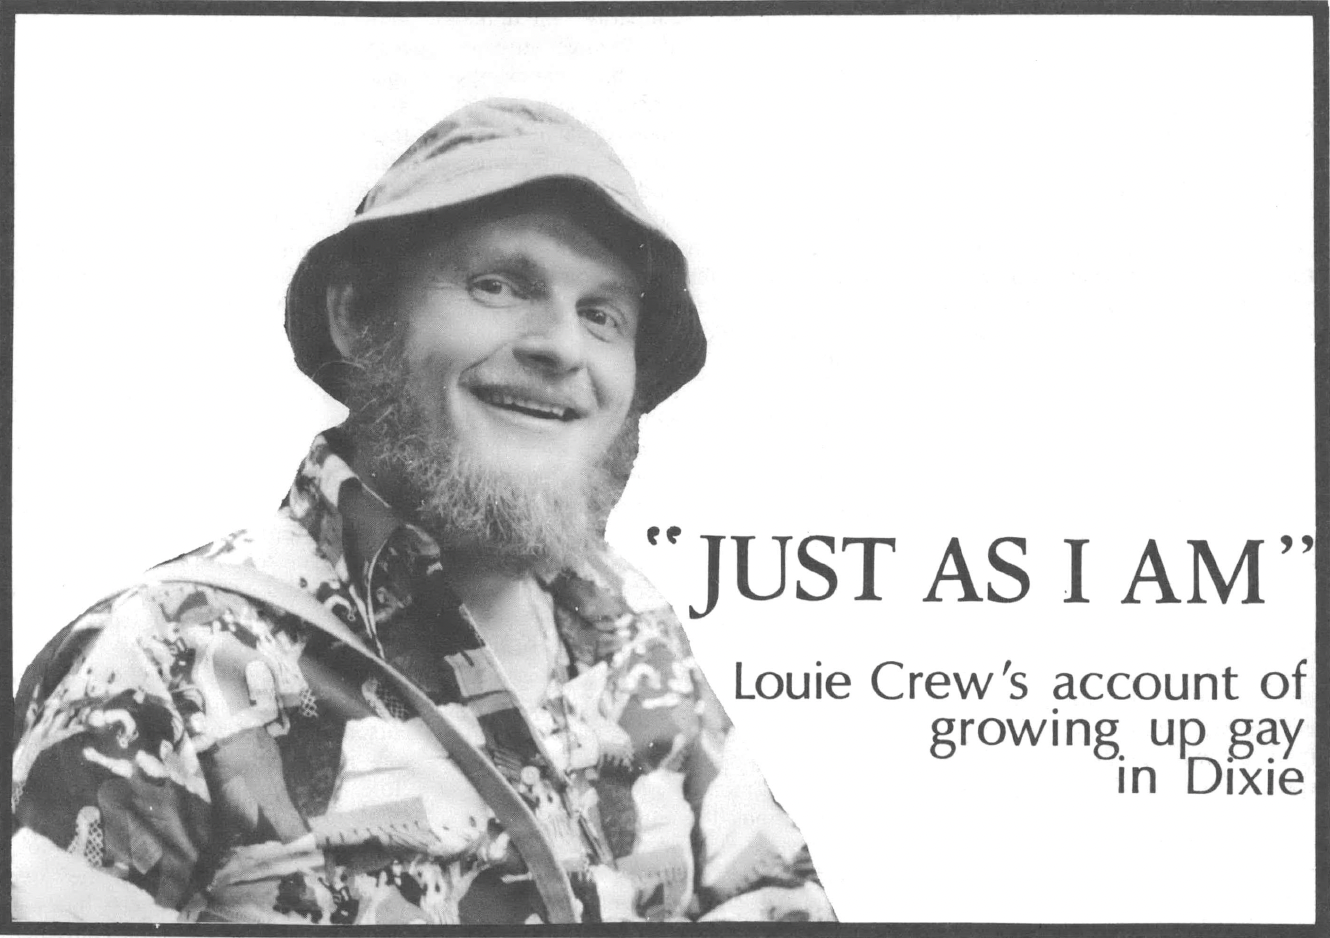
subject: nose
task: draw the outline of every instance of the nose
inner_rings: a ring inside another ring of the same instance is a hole
[[[584,365],[586,333],[582,327],[581,318],[575,302],[555,297],[550,297],[539,303],[535,304],[523,321],[523,331],[514,344],[514,354],[524,364],[555,375],[563,375],[577,370]]]

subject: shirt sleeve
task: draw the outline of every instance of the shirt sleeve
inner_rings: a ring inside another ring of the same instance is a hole
[[[788,815],[774,799],[759,768],[742,743],[714,692],[694,663],[693,678],[697,693],[698,735],[686,764],[686,792],[696,814],[695,861],[697,872],[697,892],[703,921],[835,921],[834,912],[820,883],[804,838]]]
[[[696,662],[683,627],[667,601],[637,571],[612,552],[606,555],[611,572],[597,590],[571,582],[566,600],[610,643],[609,709],[628,738],[638,775],[632,785],[632,810],[615,805],[612,791],[602,786],[602,817],[631,829],[623,849],[615,849],[617,869],[632,876],[640,893],[654,884],[661,898],[654,907],[638,898],[637,913],[659,920],[682,908],[688,918],[716,921],[834,921],[836,917],[818,878],[803,836],[773,797],[760,770],[741,743],[727,714]],[[617,589],[623,605],[603,600]]]
[[[11,896],[15,921],[173,921],[196,893],[200,861],[210,846],[211,807],[207,787],[180,708],[170,689],[173,658],[169,628],[159,609],[140,594],[86,614],[39,659],[21,684],[16,709],[18,736],[13,754],[12,793],[13,818]]]

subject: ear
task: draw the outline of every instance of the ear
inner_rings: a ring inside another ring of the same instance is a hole
[[[358,349],[362,338],[361,331],[354,326],[355,286],[345,277],[336,277],[329,284],[326,290],[326,312],[328,319],[328,331],[333,343],[344,358],[350,358]]]

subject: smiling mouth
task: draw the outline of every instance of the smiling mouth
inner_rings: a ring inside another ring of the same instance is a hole
[[[564,422],[569,422],[581,416],[580,412],[575,407],[533,397],[528,394],[507,389],[490,387],[472,387],[471,392],[481,401],[497,408],[539,419]]]

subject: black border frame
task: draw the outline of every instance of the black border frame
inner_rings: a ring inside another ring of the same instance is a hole
[[[1330,6],[1326,0],[895,0],[636,0],[534,0],[530,2],[309,0],[7,0],[0,12],[0,200],[0,384],[0,435],[11,443],[0,463],[0,517],[9,536],[0,539],[0,618],[0,655],[12,659],[12,442],[13,376],[13,338],[15,94],[16,22],[20,15],[188,15],[192,16],[455,17],[713,17],[915,15],[1111,15],[1306,16],[1313,28],[1313,256],[1315,491],[1316,540],[1324,545],[1330,533],[1330,272]],[[1323,548],[1316,556],[1316,817],[1315,923],[1303,925],[1272,924],[842,923],[837,924],[769,923],[611,924],[568,926],[467,926],[464,933],[481,936],[513,934],[615,936],[678,934],[718,935],[893,935],[923,938],[1258,938],[1313,938],[1330,935],[1330,795],[1324,789],[1330,778],[1330,557]],[[56,924],[13,924],[8,889],[0,901],[0,923],[11,934],[327,935],[328,926]],[[340,925],[334,933],[349,935],[400,935],[402,927]],[[412,934],[463,934],[461,927],[409,928]],[[13,671],[1,706],[12,719]],[[9,874],[8,846],[0,851],[0,871]],[[6,798],[0,810],[8,828],[11,814]]]

